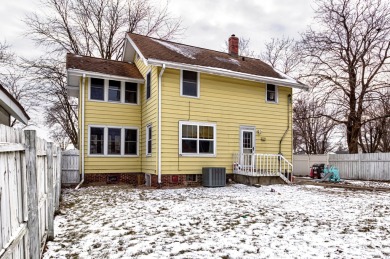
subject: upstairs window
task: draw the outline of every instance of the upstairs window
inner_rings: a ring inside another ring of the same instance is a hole
[[[126,82],[125,85],[125,103],[129,103],[136,104],[138,103],[138,93],[137,91],[138,87],[137,83]]]
[[[109,80],[108,97],[108,101],[119,102],[121,101],[121,82],[119,81],[113,80]]]
[[[92,78],[91,78],[90,97],[91,100],[97,100],[104,101],[104,79]]]
[[[148,100],[151,96],[151,72],[148,72],[146,79],[146,100]]]
[[[216,145],[216,124],[206,123],[184,122],[180,122],[179,127],[179,134],[180,142],[179,153],[182,155],[215,155]]]
[[[275,85],[271,84],[267,84],[266,94],[266,98],[267,102],[276,103],[277,103],[277,97],[278,99],[277,92],[277,87]]]
[[[98,78],[90,78],[89,95],[89,100],[96,101],[94,100],[100,101],[113,102],[117,103],[132,104],[139,104],[138,99],[139,90],[138,83],[125,81],[115,80],[102,79]]]
[[[181,87],[181,94],[182,96],[195,97],[199,97],[199,86],[198,73],[192,71],[182,70]]]

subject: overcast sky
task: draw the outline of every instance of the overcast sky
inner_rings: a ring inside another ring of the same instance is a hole
[[[283,35],[294,37],[299,37],[299,32],[302,32],[310,22],[313,15],[312,5],[312,0],[169,0],[169,6],[170,12],[176,16],[181,16],[183,21],[183,26],[187,28],[186,32],[178,41],[191,45],[218,50],[222,50],[225,42],[232,33],[239,37],[250,38],[251,42],[250,46],[257,54],[263,48],[264,42],[272,37],[280,37]],[[21,56],[31,57],[44,51],[38,52],[32,41],[28,40],[23,34],[26,25],[21,21],[26,13],[39,10],[39,0],[2,0],[0,7],[0,41],[7,40],[8,43],[12,45],[12,49]]]

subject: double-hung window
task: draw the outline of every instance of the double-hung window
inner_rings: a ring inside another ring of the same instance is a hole
[[[95,101],[95,100],[129,104],[138,104],[138,92],[139,90],[138,83],[115,80],[102,79],[98,78],[90,78],[90,90],[89,99]]]
[[[181,75],[181,94],[182,96],[193,97],[199,97],[199,79],[198,72],[189,71],[185,70],[182,70]]]
[[[179,124],[179,153],[182,155],[206,155],[212,156],[216,154],[216,125],[212,123],[181,122]]]
[[[124,154],[127,155],[137,155],[137,143],[138,133],[137,129],[125,129],[125,147]]]
[[[278,102],[277,89],[277,87],[275,85],[271,84],[267,84],[266,93],[266,98],[267,102],[276,103]]]
[[[146,100],[148,100],[151,96],[151,72],[148,72],[146,78]]]
[[[119,128],[108,128],[108,147],[107,151],[108,155],[121,155],[121,129]]]
[[[92,78],[91,77],[90,90],[90,98],[91,100],[95,100],[104,101],[104,79]]]
[[[94,126],[89,126],[89,155],[95,155],[126,156],[138,156],[138,129],[134,127]]]
[[[108,101],[115,102],[120,102],[121,100],[121,82],[119,81],[113,80],[109,80],[108,93]]]
[[[137,83],[125,82],[125,103],[130,103],[137,104],[138,102],[138,93],[137,91],[138,87]]]
[[[90,132],[90,154],[104,154],[104,127],[91,127]]]
[[[151,125],[147,125],[146,130],[146,155],[151,155],[152,153],[152,125],[150,124]]]

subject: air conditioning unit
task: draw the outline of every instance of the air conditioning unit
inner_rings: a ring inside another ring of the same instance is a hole
[[[202,178],[203,186],[206,187],[224,187],[226,184],[226,168],[210,167],[205,167],[203,168],[202,169]]]

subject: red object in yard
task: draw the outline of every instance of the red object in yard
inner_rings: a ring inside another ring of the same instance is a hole
[[[310,178],[314,178],[314,172],[313,167],[310,167],[310,175],[309,173]]]

